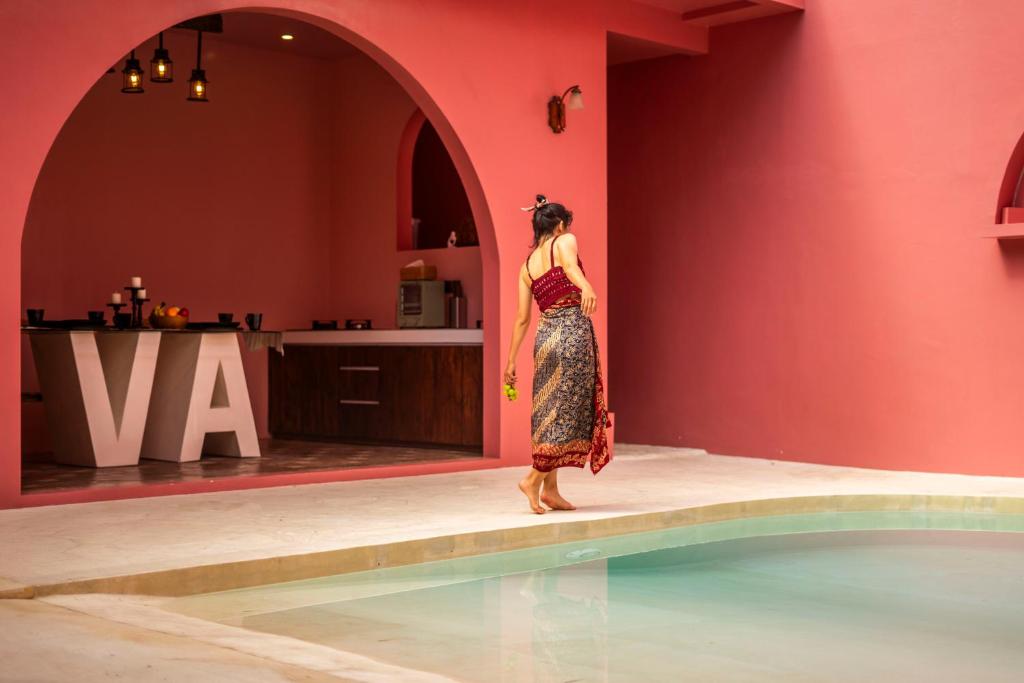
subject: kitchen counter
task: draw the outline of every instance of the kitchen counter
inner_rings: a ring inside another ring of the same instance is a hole
[[[366,443],[418,445],[482,449],[483,440],[483,329],[415,328],[409,329],[351,330],[293,330],[283,332],[283,354],[269,354],[269,428],[275,437]]]
[[[216,327],[195,329],[184,328],[182,329],[145,327],[139,328],[128,327],[120,328],[110,326],[80,327],[42,327],[22,326],[21,331],[25,334],[45,334],[49,333],[64,334],[71,332],[79,332],[103,334],[133,334],[144,333],[199,334],[222,333],[237,333],[250,331],[239,328]]]
[[[454,346],[461,345],[483,345],[483,329],[469,328],[406,328],[404,329],[340,330],[288,330],[284,332],[283,343],[287,345],[358,345],[362,346],[399,345],[415,346],[434,345]]]
[[[104,330],[27,329],[46,411],[46,416],[57,462],[92,467],[136,465],[140,457],[181,462],[199,459],[203,452],[244,457],[259,457],[260,451],[236,333],[228,336],[223,330]]]

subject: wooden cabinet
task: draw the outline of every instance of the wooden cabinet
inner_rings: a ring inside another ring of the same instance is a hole
[[[380,439],[387,434],[389,403],[388,397],[382,394],[381,376],[386,373],[383,363],[382,347],[336,346],[335,368],[324,368],[324,372],[334,371],[337,376],[337,392],[335,398],[335,408],[337,416],[339,437],[355,441],[372,441]]]
[[[278,437],[319,438],[358,442],[431,445],[482,448],[482,347],[469,345],[377,346],[337,345],[333,346],[285,345],[285,355],[270,354],[270,429]]]
[[[275,352],[268,353],[269,363],[269,416],[271,432],[275,435],[290,436],[318,436],[332,439],[340,435],[337,395],[338,389],[338,373],[329,371],[336,366],[337,347],[325,346],[286,346],[285,356]]]

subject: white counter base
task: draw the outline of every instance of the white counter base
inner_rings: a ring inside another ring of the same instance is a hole
[[[57,463],[101,467],[136,465],[141,458],[182,462],[199,460],[203,452],[240,457],[257,457],[261,455],[236,333],[215,331],[99,330],[95,331],[30,330],[29,335]]]

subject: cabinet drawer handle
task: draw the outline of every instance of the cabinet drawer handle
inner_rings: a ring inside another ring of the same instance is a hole
[[[380,369],[379,366],[340,366],[339,369],[341,371],[356,371],[379,372]]]
[[[362,400],[346,399],[339,400],[339,404],[364,405],[380,405],[380,401],[376,400]]]

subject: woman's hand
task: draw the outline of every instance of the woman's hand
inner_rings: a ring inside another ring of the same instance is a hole
[[[597,299],[596,294],[591,287],[587,287],[584,291],[581,292],[581,308],[584,313],[589,316],[595,311],[597,306]]]
[[[516,367],[514,361],[510,360],[507,365],[504,373],[503,378],[504,383],[514,386],[516,381]]]

